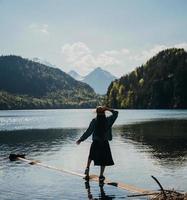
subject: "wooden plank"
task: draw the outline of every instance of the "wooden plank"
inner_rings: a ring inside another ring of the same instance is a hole
[[[59,168],[45,164],[40,162],[40,161],[25,159],[26,158],[17,157],[17,160],[19,160],[29,163],[27,164],[36,165],[43,167],[57,171],[70,174],[75,175],[81,177],[86,177],[84,176],[86,175],[82,174],[68,170],[60,168]]]
[[[121,189],[129,191],[134,193],[143,194],[148,194],[149,192],[151,195],[154,191],[155,194],[155,191],[146,190],[141,188],[139,188],[135,186],[130,185],[125,183],[117,182],[112,181],[108,179],[105,179],[104,184],[110,185]],[[99,177],[96,175],[90,175],[90,180],[92,180],[98,182],[99,182]]]
[[[105,179],[104,184],[111,185],[109,186],[114,186],[121,189],[134,193],[143,194],[149,194],[150,192],[150,195],[156,192],[157,191],[153,191],[147,190],[130,185],[125,183],[117,182],[110,181],[109,179]],[[66,173],[77,176],[82,177],[84,178],[85,176],[86,175],[82,174],[72,171],[65,169],[59,168],[42,163],[40,161],[25,159],[27,158],[17,157],[17,160],[19,160],[27,163],[33,165],[37,165],[46,168],[61,172]],[[97,182],[99,182],[99,177],[96,175],[90,175],[90,179],[89,180]]]

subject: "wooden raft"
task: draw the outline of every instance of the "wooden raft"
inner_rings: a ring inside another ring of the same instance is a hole
[[[34,160],[26,159],[24,155],[18,156],[14,154],[10,154],[9,159],[12,161],[19,160],[27,163],[31,165],[35,165],[39,166],[53,170],[69,174],[77,176],[84,178],[86,176],[83,174],[79,173],[65,169],[61,168],[59,168],[42,163],[39,161]],[[155,191],[147,190],[130,185],[125,183],[117,182],[112,181],[108,179],[105,179],[104,184],[116,187],[133,193],[137,193],[141,195],[142,194],[150,195],[154,195],[158,193],[158,191]],[[89,180],[92,181],[99,182],[99,177],[96,175],[90,175],[90,176]]]

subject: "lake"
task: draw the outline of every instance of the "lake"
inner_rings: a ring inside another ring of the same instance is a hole
[[[90,121],[96,114],[93,110],[89,109],[79,110],[69,109],[71,110],[40,110],[0,111],[0,199],[5,200],[16,200],[20,199],[29,200],[34,199],[38,200],[55,199],[79,200],[88,199],[89,192],[91,192],[93,199],[133,199],[126,196],[132,193],[114,187],[105,185],[101,189],[98,184],[90,181],[90,191],[85,187],[85,182],[82,178],[36,166],[29,165],[20,161],[13,162],[9,161],[8,157],[10,153],[23,153],[27,155],[27,158],[38,160],[46,164],[82,173],[84,171],[91,141],[91,138],[82,143],[78,147],[75,143],[88,126]],[[166,189],[170,189],[174,188],[181,191],[187,191],[187,110],[119,110],[119,116],[113,128],[113,139],[110,144],[115,165],[111,167],[107,167],[105,173],[106,177],[114,181],[118,181],[134,185],[142,188],[151,189],[158,189],[157,183],[150,177],[154,174]],[[92,164],[91,169],[91,174],[98,174],[100,169]],[[144,197],[135,199],[146,199]]]

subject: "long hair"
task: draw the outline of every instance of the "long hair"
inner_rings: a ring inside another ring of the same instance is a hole
[[[105,115],[106,114],[99,115],[101,114],[97,114],[96,121],[96,125],[95,130],[96,130],[95,132],[98,138],[99,137],[100,139],[104,139],[106,138],[107,126],[107,119]]]

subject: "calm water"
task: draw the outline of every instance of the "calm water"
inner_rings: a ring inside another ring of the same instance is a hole
[[[89,139],[79,146],[74,143],[84,131],[95,114],[92,110],[35,110],[33,111],[0,111],[0,199],[5,200],[15,200],[22,199],[27,200],[40,199],[76,199],[88,199],[88,191],[85,187],[84,180],[78,177],[53,171],[36,166],[32,166],[19,162],[11,162],[7,159],[10,153],[25,153],[28,158],[35,159],[54,166],[79,172],[83,172],[87,158],[91,139]],[[148,189],[158,189],[156,183],[149,177],[153,175],[157,177],[165,188],[182,190],[187,191],[187,110],[125,110],[121,111],[113,129],[113,140],[110,142],[113,156],[115,162],[115,166],[107,168],[105,175],[110,179],[131,184]],[[90,182],[90,189],[94,199],[130,199],[126,196],[130,193],[111,186],[106,186],[102,189],[94,182]],[[91,169],[91,173],[98,174],[99,168],[92,165]]]

